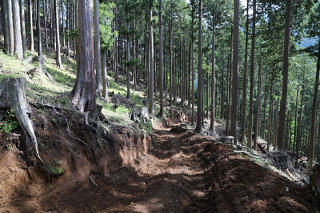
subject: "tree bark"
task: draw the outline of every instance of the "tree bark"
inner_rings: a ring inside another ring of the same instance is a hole
[[[128,0],[126,0],[126,10],[127,30],[126,41],[127,39],[126,48],[126,57],[127,61],[126,66],[127,90],[127,97],[129,100],[130,96],[130,71],[131,65],[130,60],[130,49],[129,32],[130,28],[129,23],[129,5]],[[152,12],[151,13],[152,15]]]
[[[153,0],[149,0],[149,105],[148,110],[149,114],[153,114],[154,110],[154,103],[153,105],[154,99],[154,52],[153,29],[152,16],[152,12]]]
[[[159,27],[160,41],[159,64],[160,82],[159,89],[160,87],[160,111],[159,113],[160,119],[163,115],[163,39],[162,22],[162,0],[159,0]]]
[[[14,39],[14,32],[13,21],[12,8],[13,10],[12,5],[12,1],[10,0],[6,0],[7,2],[7,9],[8,21],[9,37],[9,53],[12,57],[14,53],[14,44],[15,46]]]
[[[198,98],[197,117],[197,123],[195,131],[199,134],[202,130],[203,126],[203,77],[202,62],[203,58],[202,53],[202,20],[203,10],[202,12],[203,5],[203,1],[201,0],[199,0],[199,32],[198,51]]]
[[[19,0],[12,0],[13,6],[12,4],[13,12],[13,21],[14,29],[15,41],[15,45],[14,52],[18,59],[23,59],[23,50],[22,43],[21,28],[20,15],[20,11]]]
[[[247,147],[251,148],[252,144],[252,138],[253,118],[253,111],[254,87],[254,82],[255,62],[255,34],[256,14],[256,0],[253,0],[253,6],[252,33],[252,37],[251,56],[250,75],[250,98],[249,115],[248,134],[247,139],[248,137],[247,146]]]
[[[79,30],[78,43],[78,70],[75,85],[71,93],[71,102],[78,110],[82,112],[89,111],[94,111],[96,104],[96,87],[94,67],[94,51],[93,30],[92,26],[93,20],[93,4],[91,0],[83,0],[78,2],[78,9],[79,13],[78,18],[78,26]]]
[[[313,165],[314,156],[315,144],[315,127],[317,108],[317,100],[318,94],[319,80],[320,62],[320,37],[318,43],[317,63],[316,77],[315,81],[314,92],[312,109],[311,124],[310,135],[308,149],[308,168],[311,169]]]
[[[60,69],[62,65],[61,60],[60,42],[59,23],[59,9],[58,0],[54,0],[55,10],[55,21],[56,25],[55,23],[56,31],[55,29],[56,33],[56,64]]]
[[[285,147],[283,147],[284,133],[285,121],[286,113],[287,95],[288,79],[289,59],[289,52],[290,36],[290,32],[291,12],[291,0],[286,0],[286,5],[287,5],[286,9],[285,28],[284,48],[283,55],[283,77],[282,90],[281,103],[279,116],[278,139],[277,138],[278,145],[278,149],[281,150]]]
[[[21,28],[22,44],[23,51],[23,55],[25,55],[27,47],[26,46],[26,36],[25,19],[24,2],[24,0],[20,0],[20,12]]]
[[[102,81],[103,85],[102,96],[105,101],[107,101],[108,95],[108,88],[107,71],[107,64],[106,60],[107,54],[106,50],[103,50],[102,53]]]
[[[215,96],[216,90],[215,67],[215,17],[215,9],[213,9],[212,26],[212,85],[211,102],[211,116],[210,131],[211,129],[214,133],[215,131],[215,107],[216,98]]]
[[[191,63],[191,70],[192,80],[191,82],[192,86],[191,90],[192,102],[191,121],[191,125],[195,124],[194,123],[194,95],[195,97],[194,90],[194,56],[194,25],[193,27],[194,23],[194,0],[191,0],[192,9],[191,22]]]
[[[2,12],[3,18],[4,34],[4,45],[6,54],[10,54],[9,53],[10,46],[9,25],[7,4],[7,0],[1,1],[2,3]]]
[[[258,80],[258,91],[256,99],[257,103],[256,109],[255,130],[254,147],[255,150],[257,150],[257,142],[259,135],[259,128],[260,112],[260,101],[261,85],[261,68],[262,70],[261,64],[261,60],[259,63]]]
[[[170,100],[169,104],[171,108],[172,105],[173,91],[173,68],[174,70],[173,65],[173,19],[171,16],[170,21],[170,28],[169,32],[170,48],[170,57],[169,55],[170,59]]]
[[[243,84],[242,103],[242,110],[241,129],[241,140],[243,144],[245,141],[245,136],[246,130],[245,126],[246,120],[246,113],[247,93],[247,77],[248,51],[249,30],[249,6],[250,0],[247,0],[246,15],[246,31],[245,48],[244,65],[243,80]]]
[[[96,71],[97,89],[97,95],[100,99],[101,97],[101,52],[100,41],[100,37],[99,18],[99,2],[98,0],[94,0],[95,7],[94,8],[95,14],[94,19],[95,17],[94,25],[95,23],[95,53]]]
[[[44,25],[45,41],[45,51],[47,54],[48,48],[48,42],[47,27],[47,9],[48,5],[47,4],[47,0],[44,0],[44,6],[43,10],[44,14]]]

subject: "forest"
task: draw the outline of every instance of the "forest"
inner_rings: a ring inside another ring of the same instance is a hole
[[[320,49],[320,0],[72,0],[0,0],[0,212],[320,212],[320,112],[319,95]]]

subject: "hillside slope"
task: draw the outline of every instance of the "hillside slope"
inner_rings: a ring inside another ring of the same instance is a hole
[[[75,76],[74,61],[65,59],[62,70],[56,67],[53,59],[48,56],[46,60],[46,66],[54,80],[50,80],[38,73],[32,78],[25,72],[37,66],[37,63],[22,62],[0,53],[1,62],[1,79],[11,76],[22,76],[27,78],[28,98],[32,107],[32,119],[35,125],[39,144],[39,151],[45,165],[26,161],[23,151],[23,138],[19,137],[21,131],[18,126],[5,133],[2,125],[0,136],[0,212],[319,212],[318,202],[308,187],[294,182],[275,171],[262,165],[257,159],[245,150],[235,150],[232,146],[219,142],[214,137],[198,135],[180,123],[188,121],[188,117],[181,112],[175,114],[175,119],[167,118],[162,121],[154,122],[152,134],[149,124],[136,124],[129,120],[129,109],[119,104],[115,108],[111,98],[108,103],[100,102],[103,106],[104,119],[97,123],[84,126],[83,117],[72,109],[68,102],[68,93],[72,88]],[[142,106],[143,91],[136,91],[130,101],[137,106]],[[110,93],[124,94],[124,87],[116,85],[109,77]]]

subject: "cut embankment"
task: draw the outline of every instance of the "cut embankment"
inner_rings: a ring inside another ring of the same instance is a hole
[[[236,152],[230,147],[217,141],[212,137],[199,136],[191,130],[172,126],[155,128],[152,135],[146,134],[137,129],[129,127],[109,125],[107,129],[97,131],[100,127],[83,125],[82,117],[76,114],[64,110],[47,107],[42,109],[43,113],[38,114],[34,118],[37,129],[41,156],[47,164],[46,168],[30,165],[26,165],[21,152],[14,147],[10,150],[1,150],[0,161],[0,209],[9,212],[317,212],[317,201],[308,188],[301,186],[270,170],[258,164],[249,156],[241,152]]]

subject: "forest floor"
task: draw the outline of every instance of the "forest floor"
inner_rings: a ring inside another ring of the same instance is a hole
[[[263,165],[261,158],[256,159],[252,154],[220,142],[218,138],[196,134],[184,124],[189,118],[181,113],[173,113],[177,118],[153,121],[153,128],[148,124],[134,124],[129,118],[129,109],[121,105],[114,108],[111,100],[107,103],[99,101],[103,106],[103,112],[108,122],[102,121],[98,124],[84,125],[82,116],[71,110],[67,97],[75,79],[75,65],[72,59],[63,58],[63,69],[58,69],[53,58],[54,54],[46,56],[46,67],[54,80],[49,80],[37,73],[33,78],[27,75],[28,70],[38,66],[36,62],[21,62],[0,52],[0,79],[8,77],[27,77],[27,95],[32,108],[31,118],[35,124],[40,153],[45,164],[31,164],[26,160],[23,151],[23,140],[16,135],[22,135],[21,129],[17,128],[8,133],[0,130],[0,212],[150,212],[319,212],[319,203],[307,185],[296,182],[275,170]],[[109,77],[110,93],[125,95],[125,87],[117,84]],[[142,106],[144,91],[133,91],[131,102],[136,106]]]
[[[44,171],[36,167],[26,165],[20,152],[14,147],[7,149],[2,148],[0,154],[0,212],[154,212],[318,212],[317,201],[310,190],[306,187],[295,183],[276,173],[255,163],[249,156],[236,152],[229,146],[215,141],[214,137],[200,136],[192,131],[175,126],[157,126],[152,136],[136,133],[129,128],[116,126],[113,128],[116,144],[105,141],[100,145],[95,144],[92,139],[94,133],[77,123],[71,114],[65,113],[66,118],[72,125],[71,130],[72,138],[66,134],[64,121],[58,119],[57,123],[49,122],[46,128],[38,128],[39,138],[42,143],[41,150],[42,157],[47,163],[51,158],[58,162],[64,172],[60,177],[46,178]],[[47,115],[44,119],[56,112],[46,109]],[[74,138],[81,138],[82,144]]]

